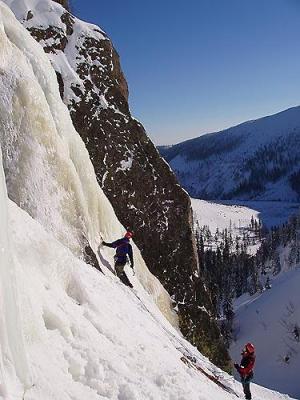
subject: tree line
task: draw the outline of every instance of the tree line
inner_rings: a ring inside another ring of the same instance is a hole
[[[207,226],[200,227],[198,223],[195,232],[198,257],[200,269],[203,275],[212,300],[215,316],[219,319],[221,331],[228,347],[232,338],[232,325],[234,316],[233,301],[245,293],[254,294],[271,288],[272,277],[276,275],[284,268],[293,268],[300,263],[300,213],[291,217],[288,222],[279,227],[274,227],[269,230],[265,229],[260,222],[252,217],[249,226],[240,230],[240,234],[234,236],[231,229],[217,230],[213,234]],[[251,246],[260,243],[257,253],[252,254]],[[286,256],[283,261],[280,256],[284,248]]]

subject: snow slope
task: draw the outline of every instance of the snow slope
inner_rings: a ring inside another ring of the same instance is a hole
[[[22,316],[22,330],[24,334],[26,351],[32,368],[34,386],[28,388],[25,392],[25,399],[38,400],[79,400],[83,398],[91,400],[109,399],[116,400],[216,400],[236,399],[235,395],[226,392],[194,368],[189,367],[181,361],[182,351],[188,350],[205,370],[214,372],[225,383],[241,394],[241,386],[211,364],[180,336],[164,318],[150,298],[135,278],[130,276],[143,303],[113,275],[105,276],[95,269],[79,260],[50,234],[46,232],[42,226],[10,201],[9,208],[9,220],[11,228],[11,238],[17,262],[18,288],[20,300],[19,306]],[[255,396],[267,400],[283,399],[288,397],[256,386],[254,390]],[[106,251],[103,255],[111,264],[113,259]],[[8,399],[21,399],[20,393]]]
[[[236,342],[231,345],[231,354],[234,359],[239,360],[242,347],[249,341],[254,343],[257,349],[256,353],[257,355],[254,381],[260,384],[265,385],[276,390],[285,392],[298,399],[300,398],[299,372],[300,366],[300,343],[295,340],[292,333],[296,324],[300,325],[300,300],[299,296],[300,276],[300,270],[297,269],[280,274],[272,283],[272,288],[264,292],[258,296],[249,297],[245,295],[238,299],[236,303],[236,313],[234,325],[235,326]],[[283,361],[287,355],[289,358],[288,362]]]

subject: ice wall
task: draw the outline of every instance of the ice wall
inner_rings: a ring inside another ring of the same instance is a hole
[[[95,252],[102,236],[107,240],[113,240],[124,234],[124,229],[118,221],[111,205],[98,185],[92,164],[84,144],[74,128],[67,108],[61,101],[55,72],[41,47],[20,24],[6,5],[0,1],[0,89],[2,95],[0,99],[0,135],[4,167],[9,197],[41,224],[77,256],[81,255],[86,240]],[[175,318],[171,308],[170,298],[157,279],[150,274],[136,246],[134,249],[137,274],[141,283],[152,296],[168,318],[174,323]]]
[[[17,388],[18,378],[27,388],[30,384],[31,380],[30,374],[21,326],[15,263],[9,237],[10,228],[8,222],[8,200],[4,173],[2,165],[2,156],[0,151],[0,252],[0,398],[10,399],[12,395],[12,388]]]

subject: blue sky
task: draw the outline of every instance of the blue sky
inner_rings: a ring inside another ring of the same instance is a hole
[[[222,129],[244,121],[275,113],[291,106],[300,105],[300,0],[154,0],[150,1],[132,0],[103,1],[99,0],[71,0],[74,13],[80,18],[97,24],[108,33],[120,55],[122,67],[129,85],[131,111],[144,125],[155,144],[173,144],[205,133]]]

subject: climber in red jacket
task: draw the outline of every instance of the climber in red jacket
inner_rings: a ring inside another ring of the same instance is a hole
[[[253,399],[252,398],[250,390],[250,383],[253,378],[253,370],[255,362],[255,349],[253,344],[251,343],[247,343],[244,348],[241,354],[242,355],[242,359],[240,365],[236,363],[234,365],[241,377],[241,381],[242,383],[245,396],[245,399],[249,400]]]

